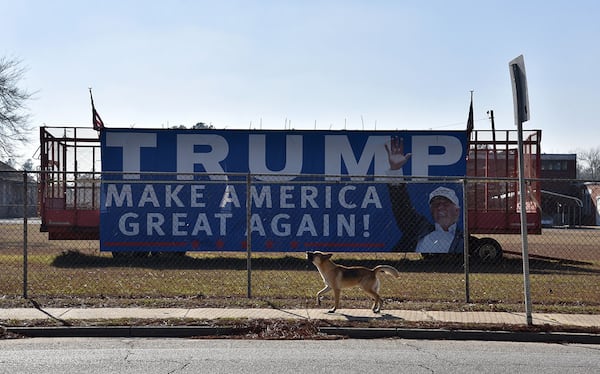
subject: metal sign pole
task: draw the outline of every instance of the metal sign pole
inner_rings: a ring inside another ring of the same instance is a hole
[[[519,182],[521,229],[523,270],[525,301],[525,308],[527,325],[533,325],[532,314],[532,306],[530,290],[529,256],[528,251],[526,198],[527,192],[525,180],[523,133],[522,123],[529,120],[529,112],[528,93],[524,62],[523,56],[521,55],[509,62],[513,93],[513,98],[515,117],[515,121],[518,131]]]
[[[527,220],[526,205],[526,196],[527,192],[524,174],[523,136],[522,131],[522,124],[519,120],[518,125],[518,141],[519,163],[519,177],[520,189],[519,187],[520,203],[521,231],[522,247],[523,274],[524,280],[525,305],[526,319],[527,325],[533,325],[532,314],[532,307],[530,287],[530,276],[529,265],[528,242]]]

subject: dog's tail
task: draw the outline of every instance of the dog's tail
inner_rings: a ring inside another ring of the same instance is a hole
[[[392,276],[396,278],[400,277],[400,272],[395,268],[389,265],[379,265],[374,268],[373,271],[377,274],[381,272]]]

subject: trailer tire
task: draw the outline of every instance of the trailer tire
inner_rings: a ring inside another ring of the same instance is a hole
[[[485,263],[495,263],[500,261],[502,257],[502,247],[495,239],[491,238],[482,238],[480,239],[472,238],[471,245],[473,246],[472,251],[472,255],[478,262]]]

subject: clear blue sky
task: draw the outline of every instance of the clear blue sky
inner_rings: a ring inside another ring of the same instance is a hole
[[[324,129],[386,129],[463,129],[466,124],[470,94],[474,89],[475,129],[490,129],[487,110],[494,109],[497,129],[514,129],[512,99],[508,62],[523,53],[528,77],[531,120],[524,127],[542,129],[542,151],[550,154],[599,147],[597,109],[600,105],[600,1],[509,0],[497,1],[188,1],[60,1],[0,0],[3,24],[0,39],[0,55],[21,59],[28,70],[22,85],[30,91],[38,91],[29,105],[32,125],[92,125],[88,88],[92,86],[96,107],[108,127],[163,127],[207,122],[218,128],[249,128],[284,129],[286,122],[297,129]],[[29,159],[34,153],[26,150],[24,156]]]

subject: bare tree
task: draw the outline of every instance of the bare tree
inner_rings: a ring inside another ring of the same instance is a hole
[[[25,102],[31,98],[32,94],[20,88],[19,84],[25,72],[25,68],[21,67],[21,61],[14,59],[2,57],[0,60],[0,159],[10,158],[15,156],[16,145],[25,144],[28,140],[27,136],[31,129],[28,124],[29,116],[26,112]]]
[[[579,151],[577,155],[578,161],[578,167],[577,167],[580,180],[581,179],[586,179],[597,180],[600,176],[600,147],[592,148],[588,150]]]
[[[23,163],[22,168],[25,171],[33,171],[34,169],[34,165],[32,159],[28,159]]]

